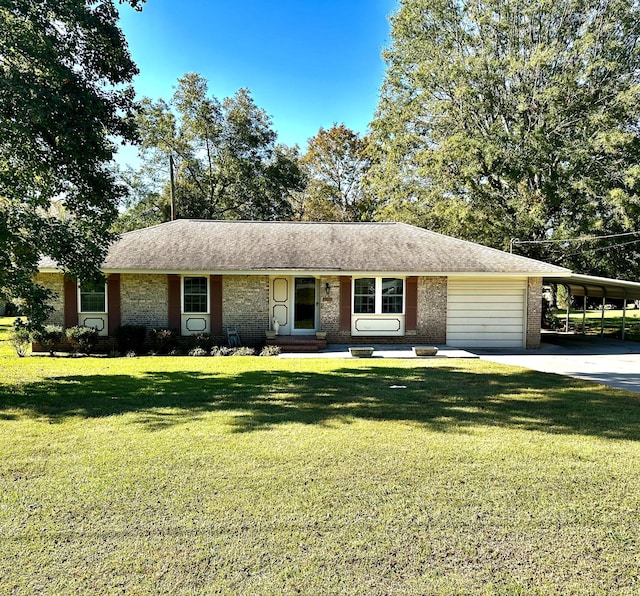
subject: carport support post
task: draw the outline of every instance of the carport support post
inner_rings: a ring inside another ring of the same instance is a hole
[[[569,286],[565,286],[567,290],[567,306],[566,313],[565,328],[565,332],[568,333],[569,331],[570,314],[571,298],[571,294]]]
[[[604,320],[605,310],[606,296],[602,296],[601,315],[601,327],[600,336],[603,337],[604,333]]]
[[[626,313],[626,308],[627,304],[626,295],[625,293],[625,297],[623,300],[623,309],[622,322],[622,326],[621,339],[624,340],[625,338],[625,333]]]
[[[586,315],[587,299],[586,292],[583,298],[583,305],[582,330],[582,334],[585,335],[586,319]]]

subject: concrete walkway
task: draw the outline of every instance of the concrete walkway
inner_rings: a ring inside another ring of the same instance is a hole
[[[497,363],[523,367],[543,372],[557,374],[596,382],[605,385],[640,393],[640,343],[592,337],[568,336],[550,338],[554,343],[544,342],[539,350],[464,350],[440,345],[437,356],[429,358],[443,359],[450,358],[478,358]],[[325,350],[315,353],[301,353],[281,354],[280,358],[352,358],[346,345],[329,345]],[[372,358],[416,358],[410,345],[382,345],[370,344],[375,350]]]

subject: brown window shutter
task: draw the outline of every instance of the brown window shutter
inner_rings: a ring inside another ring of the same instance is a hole
[[[340,276],[340,331],[351,331],[351,313],[352,309],[351,298],[351,294],[352,278],[348,276]]]
[[[210,325],[212,334],[222,334],[222,275],[210,275]]]
[[[64,325],[66,328],[75,327],[78,323],[78,293],[76,280],[66,275],[65,274],[64,281]]]
[[[108,320],[108,331],[109,335],[113,335],[115,331],[121,324],[121,310],[120,287],[120,274],[112,274],[108,276],[107,283],[107,298]]]
[[[168,289],[168,325],[169,329],[177,330],[180,334],[181,326],[181,280],[180,276],[169,274],[167,275]]]
[[[406,330],[417,330],[417,299],[418,277],[408,277],[406,280],[406,300],[405,304],[406,308],[405,325]]]

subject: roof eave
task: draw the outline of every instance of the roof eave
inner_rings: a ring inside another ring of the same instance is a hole
[[[337,275],[350,276],[370,275],[375,276],[392,276],[447,277],[564,277],[572,273],[568,270],[561,270],[539,271],[443,271],[425,270],[420,271],[404,270],[387,270],[320,268],[270,268],[235,270],[223,269],[129,269],[113,267],[101,269],[104,274],[136,274],[145,275],[149,274],[164,275],[168,274],[187,275],[292,275],[299,274],[325,276]],[[63,269],[47,267],[38,270],[42,273],[63,273]]]

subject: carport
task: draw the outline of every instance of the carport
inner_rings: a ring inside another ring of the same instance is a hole
[[[584,334],[586,313],[586,298],[602,298],[601,337],[604,333],[604,320],[606,298],[623,300],[622,340],[624,339],[627,301],[632,300],[640,300],[640,283],[616,279],[570,273],[562,276],[543,277],[543,284],[565,285],[570,296],[583,297],[583,317],[582,328]],[[568,330],[569,318],[569,305],[567,305],[566,327]]]

